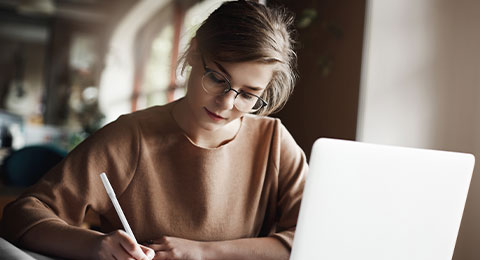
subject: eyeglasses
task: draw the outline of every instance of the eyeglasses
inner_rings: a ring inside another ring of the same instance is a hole
[[[210,95],[219,96],[227,94],[230,90],[236,93],[234,99],[234,105],[239,111],[247,113],[251,113],[255,112],[268,105],[267,102],[258,96],[242,90],[238,91],[232,88],[230,81],[226,77],[219,73],[207,67],[204,58],[202,54],[202,60],[205,72],[202,78],[202,86],[205,92]]]

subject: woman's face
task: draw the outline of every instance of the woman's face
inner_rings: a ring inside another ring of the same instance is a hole
[[[201,57],[196,58],[191,62],[192,68],[188,84],[188,90],[185,98],[189,107],[192,116],[191,120],[195,120],[197,125],[205,130],[216,131],[242,117],[245,113],[238,110],[234,105],[234,101],[236,93],[234,91],[230,91],[224,95],[214,96],[206,93],[202,86],[202,78],[205,72]],[[237,91],[242,91],[261,96],[271,79],[276,64],[268,64],[257,62],[225,63],[213,61],[205,58],[205,63],[208,68],[222,74],[229,80],[233,89]]]

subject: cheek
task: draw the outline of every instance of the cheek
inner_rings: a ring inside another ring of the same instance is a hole
[[[192,68],[192,69],[189,76],[187,86],[187,96],[190,92],[190,94],[195,94],[195,95],[199,93],[199,91],[202,91],[202,80],[203,74],[200,73],[197,68]]]
[[[204,92],[201,85],[201,80],[199,80],[195,78],[190,78],[188,84],[186,96],[187,99],[194,101],[199,101],[204,98],[203,97]]]

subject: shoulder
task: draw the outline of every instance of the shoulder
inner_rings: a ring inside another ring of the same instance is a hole
[[[286,137],[293,140],[293,138],[279,118],[275,118],[267,116],[261,116],[248,114],[244,116],[244,123],[248,131],[254,133],[258,133],[264,135],[264,136],[269,134],[272,135],[272,138],[277,138],[282,139]]]
[[[267,116],[261,116],[249,114],[246,114],[243,119],[245,127],[247,130],[256,132],[260,131],[264,132],[265,130],[269,130],[274,131],[281,127],[282,123],[281,123],[280,119]]]
[[[293,178],[302,178],[308,168],[305,155],[303,151],[294,138],[283,124],[280,119],[264,116],[249,115],[244,117],[244,122],[249,132],[245,137],[255,140],[259,146],[267,150],[267,151],[259,149],[265,152],[269,161],[276,170],[280,179],[284,185],[283,181]],[[262,158],[261,154],[257,153],[257,158]]]
[[[140,124],[140,126],[148,125],[150,123],[162,123],[171,121],[171,113],[172,107],[175,103],[169,103],[164,105],[158,106],[154,106],[141,110],[133,112],[128,114],[122,115],[116,120],[120,123],[129,124]]]
[[[116,120],[109,124],[109,128],[123,129],[123,131],[127,131],[139,133],[146,133],[150,132],[163,133],[174,130],[179,130],[171,114],[172,108],[175,102],[163,105],[159,106],[154,106],[127,114],[122,115]]]
[[[265,145],[269,146],[270,152],[278,154],[276,155],[293,153],[300,156],[303,152],[296,142],[294,138],[283,124],[280,119],[266,116],[246,115],[244,118],[244,133],[242,136],[250,141],[249,142],[255,142],[261,144],[261,146]],[[245,142],[248,142],[246,139]]]
[[[112,147],[112,149],[119,149],[124,146],[128,146],[129,150],[138,146],[139,140],[151,133],[159,133],[159,131],[164,131],[173,125],[168,119],[170,115],[169,111],[171,104],[168,104],[163,106],[156,106],[120,116],[115,120],[107,124],[86,139],[82,144],[83,147]]]

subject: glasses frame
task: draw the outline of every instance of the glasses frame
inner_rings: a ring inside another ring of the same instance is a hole
[[[203,55],[201,55],[201,57],[203,65],[205,71],[202,77],[202,87],[206,93],[211,95],[211,94],[207,92],[207,91],[203,85],[203,78],[209,73],[214,73],[222,76],[225,80],[227,84],[228,88],[224,88],[226,89],[222,93],[217,95],[218,96],[222,96],[226,94],[231,91],[235,92],[234,102],[234,106],[238,109],[238,108],[235,104],[236,99],[239,94],[244,93],[253,96],[257,98],[261,101],[261,106],[257,109],[253,109],[253,108],[249,111],[240,111],[242,112],[249,113],[253,113],[258,111],[264,107],[268,105],[268,104],[265,100],[260,97],[256,95],[242,90],[238,91],[232,88],[232,86],[228,78],[224,76],[220,73],[212,69],[211,69],[207,66]]]

